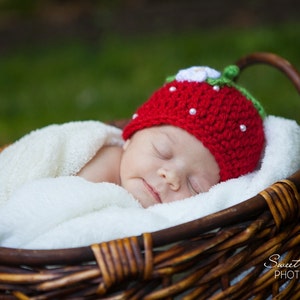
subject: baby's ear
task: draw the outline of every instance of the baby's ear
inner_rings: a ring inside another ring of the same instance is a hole
[[[124,152],[128,147],[128,145],[129,145],[131,140],[129,139],[127,139],[124,144],[123,147]]]

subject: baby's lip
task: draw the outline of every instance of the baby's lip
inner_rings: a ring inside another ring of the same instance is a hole
[[[160,196],[157,190],[153,187],[145,180],[143,180],[144,184],[146,188],[158,203],[162,203]]]

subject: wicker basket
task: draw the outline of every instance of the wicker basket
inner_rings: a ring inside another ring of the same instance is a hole
[[[152,233],[145,233],[138,237],[134,236],[79,248],[52,250],[32,250],[0,248],[0,299],[240,299],[300,299],[300,226],[298,221],[300,210],[300,170],[293,175],[267,188],[255,197],[222,211],[178,226]],[[300,75],[286,60],[273,54],[265,53],[255,53],[240,59],[237,63],[241,69],[256,63],[264,63],[274,66],[284,72],[300,93]],[[124,122],[115,123],[122,126]]]

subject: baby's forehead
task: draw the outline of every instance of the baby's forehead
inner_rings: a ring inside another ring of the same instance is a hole
[[[194,144],[199,145],[197,144],[203,145],[203,143],[192,134],[187,131],[188,130],[182,129],[182,128],[175,125],[165,124],[155,126],[147,128],[153,133],[153,135],[157,138],[163,138],[167,139],[170,143],[176,147],[180,144],[184,143],[188,143],[186,146],[196,143]]]
[[[172,125],[162,124],[163,125],[159,125],[151,128],[154,128],[156,134],[163,135],[169,139],[170,141],[171,142],[175,144],[176,140],[175,141],[176,131],[178,135],[178,133],[176,129],[177,128],[181,130],[180,128]]]
[[[169,124],[159,124],[161,125],[151,126],[153,127],[148,127],[148,129],[152,129],[154,131],[158,133],[168,134],[173,135],[181,131],[183,132],[187,132],[186,130],[182,129],[182,128],[175,125]]]

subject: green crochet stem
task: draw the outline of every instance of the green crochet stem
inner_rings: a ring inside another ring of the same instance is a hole
[[[175,80],[176,79],[176,75],[172,75],[168,76],[165,80],[166,83],[169,83]]]
[[[214,78],[209,78],[205,81],[209,84],[214,86],[216,85],[221,87],[222,86],[226,85],[230,87],[233,87],[239,91],[249,100],[251,101],[257,110],[260,115],[263,119],[266,117],[266,113],[263,107],[258,100],[254,97],[244,88],[240,86],[233,81],[233,79],[237,77],[240,71],[238,66],[234,65],[228,65],[224,70],[221,76],[218,78],[212,79]]]
[[[219,78],[209,78],[205,81],[209,84],[213,86],[218,86],[222,87],[222,86],[226,85],[230,87],[233,87],[239,91],[249,100],[251,101],[258,112],[263,119],[266,117],[266,113],[263,107],[258,100],[254,97],[244,88],[240,86],[233,81],[238,75],[240,71],[239,67],[235,65],[230,65],[226,67],[225,68],[223,72]],[[171,75],[173,76],[168,76],[166,79],[166,83],[172,82],[176,79],[176,75]]]

